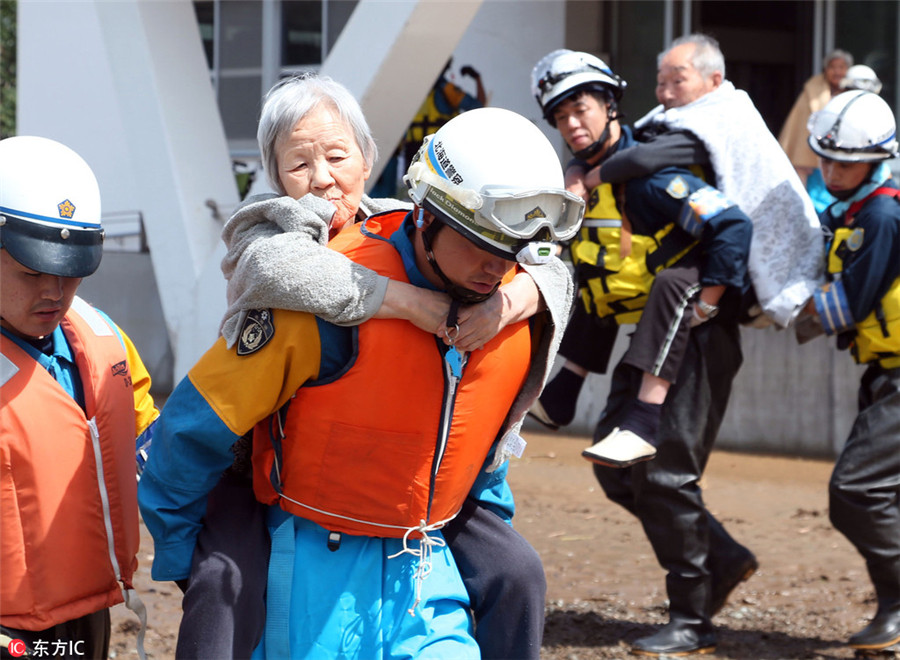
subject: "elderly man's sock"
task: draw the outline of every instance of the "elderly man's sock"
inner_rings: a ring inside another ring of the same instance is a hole
[[[631,431],[655,447],[658,447],[657,436],[662,408],[662,404],[649,403],[636,399],[620,427],[621,430],[627,430]]]

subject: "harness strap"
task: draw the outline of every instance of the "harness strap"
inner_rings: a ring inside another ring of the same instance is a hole
[[[147,617],[146,608],[135,589],[126,587],[123,591],[124,600],[126,608],[132,611],[138,617],[140,625],[137,636],[136,642],[138,655],[140,660],[147,660],[147,658],[144,646],[145,635],[147,628]]]
[[[624,190],[624,185],[620,184],[617,194],[617,199],[619,210],[621,217],[620,246],[620,258],[623,260],[631,254],[632,248],[632,225],[626,213]]]
[[[844,222],[845,226],[850,225],[861,208],[872,198],[876,196],[883,195],[891,196],[900,202],[900,189],[885,186],[881,186],[862,199],[851,204],[846,212]]]
[[[265,635],[266,658],[290,658],[290,640],[289,633],[290,607],[295,551],[295,540],[294,517],[274,507],[270,509],[270,515],[279,515],[284,518],[278,523],[271,537],[272,541],[267,584],[267,597]]]

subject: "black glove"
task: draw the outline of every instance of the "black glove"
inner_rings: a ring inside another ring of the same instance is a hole
[[[470,77],[475,78],[480,78],[480,74],[470,65],[464,65],[460,71],[461,75]]]

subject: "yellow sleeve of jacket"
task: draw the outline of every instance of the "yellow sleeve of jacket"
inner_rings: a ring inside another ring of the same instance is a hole
[[[124,345],[134,392],[135,418],[136,422],[135,437],[140,436],[156,419],[160,414],[150,393],[151,378],[135,346],[128,336],[120,327],[116,326]]]
[[[306,382],[317,377],[320,365],[321,349],[316,319],[309,314],[276,309],[271,311],[272,334],[267,341],[248,353],[240,355],[241,342],[229,350],[221,337],[187,374],[192,385],[224,424],[237,435],[243,435],[258,422],[279,409]]]

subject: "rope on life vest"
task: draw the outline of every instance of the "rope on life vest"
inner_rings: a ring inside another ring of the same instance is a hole
[[[451,518],[446,520],[430,524],[421,519],[419,526],[408,528],[403,537],[403,549],[396,553],[388,556],[388,559],[393,559],[405,554],[409,554],[419,559],[414,575],[415,583],[415,601],[408,611],[411,616],[415,617],[415,609],[421,601],[421,585],[433,570],[432,557],[434,547],[446,547],[446,542],[442,536],[429,536],[429,532],[436,531],[452,520]],[[418,532],[422,535],[417,548],[409,547],[409,537],[414,532]]]

